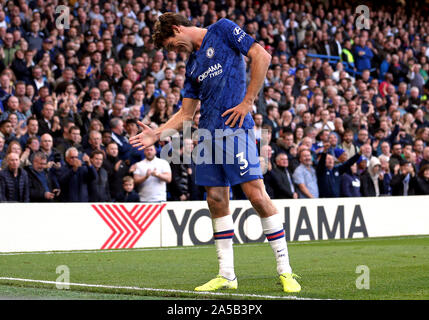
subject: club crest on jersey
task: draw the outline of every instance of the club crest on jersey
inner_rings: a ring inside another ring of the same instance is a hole
[[[241,29],[240,27],[235,27],[233,32],[236,36],[240,34],[242,30]]]
[[[237,42],[239,42],[239,44],[244,37],[245,37],[246,33],[239,27],[235,27],[233,31],[233,33],[236,37],[238,36]]]
[[[214,51],[213,47],[209,47],[206,51],[206,55],[208,58],[212,58],[214,55]]]

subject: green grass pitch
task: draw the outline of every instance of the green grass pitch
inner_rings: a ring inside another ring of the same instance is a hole
[[[216,275],[218,271],[215,246],[207,246],[99,251],[82,251],[46,253],[0,254],[0,298],[62,299],[215,299],[302,299],[409,299],[414,300],[429,299],[429,236],[411,236],[405,237],[299,242],[290,242],[288,246],[291,263],[295,273],[301,276],[302,291],[298,294],[288,295],[283,293],[278,282],[273,254],[268,243],[262,243],[235,245],[235,263],[239,284],[238,290],[223,291],[218,295],[193,293],[194,287],[207,281]],[[66,265],[69,272],[70,289],[62,290],[56,288],[55,282],[62,283],[66,274],[61,270],[57,273],[57,267]],[[369,287],[358,289],[356,284],[362,283],[360,279],[367,274]],[[363,274],[359,266],[366,266],[369,273]],[[29,282],[34,280],[47,282]]]

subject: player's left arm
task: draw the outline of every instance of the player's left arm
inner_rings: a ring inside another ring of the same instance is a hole
[[[251,72],[251,76],[245,97],[239,105],[225,111],[222,115],[222,117],[230,114],[225,124],[234,127],[239,119],[239,127],[241,127],[244,121],[245,116],[251,111],[255,100],[262,86],[271,61],[271,55],[260,45],[255,41],[250,48],[247,55],[251,60],[250,66]]]

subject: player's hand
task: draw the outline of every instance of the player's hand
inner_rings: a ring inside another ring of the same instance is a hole
[[[138,125],[143,128],[142,132],[130,138],[129,141],[131,145],[139,150],[143,150],[143,149],[152,145],[158,140],[158,137],[155,131],[151,128],[140,121],[137,121]]]
[[[236,124],[238,120],[240,120],[239,125],[240,129],[241,128],[244,121],[245,117],[250,111],[252,107],[251,105],[245,102],[243,102],[238,105],[225,111],[222,115],[222,117],[224,117],[229,114],[231,114],[225,123],[225,125],[229,125],[232,129]]]

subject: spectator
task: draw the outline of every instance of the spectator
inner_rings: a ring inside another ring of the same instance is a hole
[[[294,145],[294,136],[292,131],[288,131],[284,128],[282,128],[281,133],[281,135],[277,141],[278,150],[277,154],[282,153],[286,153],[289,158],[290,155],[290,150]]]
[[[260,164],[266,191],[268,195],[269,195],[271,199],[274,199],[275,195],[274,193],[274,189],[271,172],[272,174],[272,167],[271,163],[268,159],[263,156],[259,156],[259,160]]]
[[[388,70],[388,72],[392,74],[393,78],[393,85],[398,86],[400,82],[402,82],[405,78],[406,77],[408,72],[407,68],[404,64],[404,63],[400,61],[399,57],[397,54],[393,54],[392,57],[392,61]]]
[[[140,201],[145,202],[153,202],[166,201],[167,197],[167,183],[171,183],[171,168],[167,161],[156,157],[156,150],[154,146],[151,146],[144,149],[145,159],[136,164],[136,169],[134,172],[134,181],[139,191]]]
[[[63,154],[65,154],[65,151],[72,147],[76,148],[79,151],[80,155],[83,151],[83,149],[81,144],[82,138],[80,132],[80,128],[76,126],[71,123],[72,126],[68,129],[68,138],[61,143],[58,143],[58,150]]]
[[[347,156],[347,158],[351,158],[352,157],[358,152],[358,148],[354,142],[353,139],[353,131],[350,129],[346,129],[344,133],[342,143],[340,144],[340,148],[344,150]]]
[[[61,154],[57,149],[53,148],[53,139],[51,135],[47,133],[41,136],[40,141],[40,151],[44,153],[47,158],[49,168],[50,167],[55,163],[57,163],[60,167],[63,161],[63,158]]]
[[[185,143],[190,144],[192,143],[192,140],[188,139],[183,142],[183,144],[180,149],[180,163],[175,163],[174,161],[170,163],[172,177],[171,182],[167,185],[167,189],[170,195],[170,200],[177,201],[184,201],[190,199],[190,186],[192,169],[192,165],[189,161],[185,160],[184,155],[184,149],[190,147],[185,145]],[[186,155],[190,156],[189,152],[185,154]],[[188,156],[188,160],[192,160],[189,158]]]
[[[267,114],[267,115],[264,120],[264,123],[269,125],[271,128],[272,138],[274,142],[276,141],[279,136],[279,134],[280,128],[278,123],[277,120],[279,117],[278,107],[275,105],[272,104],[268,105],[266,110]]]
[[[7,155],[5,160],[7,164],[5,169],[0,171],[0,202],[30,202],[30,195],[29,182],[27,173],[24,169],[20,168],[20,163],[19,154],[12,152]]]
[[[124,161],[118,158],[119,150],[118,145],[112,141],[106,145],[106,157],[103,163],[103,168],[107,171],[108,175],[109,184],[110,196],[113,202],[117,198],[122,191],[122,181],[125,176],[130,174],[131,168],[128,159]]]
[[[117,143],[117,144],[119,148],[119,157],[121,160],[125,160],[129,158],[131,152],[131,148],[132,148],[128,141],[124,135],[124,121],[119,118],[113,118],[110,122],[110,126],[112,133],[112,140]]]
[[[0,121],[8,119],[11,114],[15,114],[18,118],[18,122],[24,122],[27,120],[25,115],[19,111],[19,101],[17,97],[13,96],[12,96],[8,99],[7,103],[7,107],[8,105],[7,111],[3,113],[0,117]]]
[[[30,51],[31,50],[35,50],[37,51],[41,49],[42,47],[43,38],[45,37],[44,33],[40,31],[40,25],[38,21],[37,20],[33,20],[30,25],[30,30],[27,34],[26,37],[26,41],[28,42]]]
[[[299,158],[300,164],[295,170],[293,174],[293,181],[297,186],[299,198],[319,198],[319,191],[317,181],[317,177],[315,169],[313,167],[313,163],[311,153],[309,149],[304,149],[299,152]]]
[[[288,158],[287,154],[283,153],[279,153],[275,158],[276,166],[272,170],[270,174],[271,176],[271,186],[273,194],[273,199],[298,199],[298,193],[296,192],[294,184],[292,180],[292,176],[288,168]]]
[[[329,120],[329,110],[326,109],[321,112],[321,120],[313,125],[318,130],[324,130],[333,131],[335,128],[333,122]]]
[[[0,55],[4,66],[9,67],[12,63],[14,59],[15,53],[16,52],[18,48],[14,45],[14,41],[13,34],[11,33],[6,33],[3,39],[3,45],[2,52]]]
[[[134,179],[130,176],[125,176],[123,179],[123,185],[122,183],[123,190],[119,196],[118,194],[117,201],[120,202],[140,202],[140,198],[138,194],[134,189]]]
[[[399,163],[395,165],[391,182],[390,184],[392,189],[392,196],[409,195],[415,195],[414,188],[414,182],[416,174],[414,170],[414,166],[406,159],[401,159]]]
[[[13,132],[13,127],[11,122],[9,121],[11,120],[4,120],[0,122],[0,137],[1,137],[5,140],[5,144],[8,145],[12,140],[16,139],[15,136],[15,134]]]
[[[429,165],[427,164],[423,166],[420,169],[415,181],[415,194],[418,195],[429,195]]]
[[[383,181],[384,187],[384,191],[385,195],[392,195],[392,190],[391,186],[392,174],[389,167],[389,158],[384,155],[381,155],[377,158],[380,160],[381,166],[381,170],[382,170],[384,174]]]
[[[89,147],[84,150],[84,153],[90,156],[94,151],[101,151],[104,155],[105,153],[104,148],[102,145],[102,135],[99,131],[93,130],[91,132],[90,130],[88,142],[89,142]]]
[[[38,134],[38,121],[35,117],[31,117],[27,119],[26,132],[25,134],[20,137],[19,141],[21,145],[22,148],[24,148],[26,144],[28,139],[32,137],[35,137],[40,140],[40,136]]]
[[[29,179],[30,199],[31,202],[51,202],[58,199],[58,197],[60,194],[59,184],[57,178],[55,174],[54,168],[48,169],[47,160],[47,156],[42,152],[39,151],[34,154],[33,158],[32,165],[26,168]]]
[[[392,145],[392,151],[391,155],[389,159],[389,167],[391,172],[392,172],[396,171],[394,169],[402,160],[403,159],[402,154],[402,145],[398,142],[397,142]]]
[[[37,137],[33,137],[29,138],[25,146],[25,148],[21,155],[20,159],[21,161],[21,165],[24,166],[22,167],[31,165],[32,159],[35,153],[39,151],[40,147],[40,143]]]
[[[360,186],[361,188],[360,178],[357,174],[357,165],[358,164],[354,163],[341,175],[340,180],[340,196],[343,197],[361,197]]]
[[[357,42],[354,48],[354,55],[355,65],[358,72],[362,72],[365,70],[370,70],[372,66],[372,60],[374,56],[373,52],[372,51],[366,44],[366,39],[364,36],[360,36],[362,37],[359,37]]]
[[[423,158],[420,163],[420,168],[427,164],[429,164],[429,146],[426,146],[423,150]]]
[[[89,202],[88,183],[95,179],[97,175],[95,168],[92,165],[88,156],[84,154],[83,158],[84,164],[79,158],[79,152],[76,148],[72,147],[67,149],[65,155],[65,159],[66,165],[57,170],[58,179],[60,186],[61,192],[59,200],[63,202]]]
[[[373,157],[369,162],[368,168],[364,171],[360,178],[361,182],[361,193],[363,197],[376,197],[380,196],[384,194],[384,186],[383,182],[384,174],[381,169],[381,165],[380,161],[377,157]]]
[[[317,179],[319,191],[319,197],[323,198],[327,198],[340,197],[340,190],[341,184],[340,180],[342,175],[349,170],[351,165],[352,165],[357,161],[361,154],[360,153],[356,154],[345,162],[339,165],[335,165],[335,160],[333,155],[327,153],[329,148],[329,142],[325,142],[324,147],[317,165],[316,169]]]
[[[108,174],[106,170],[102,167],[104,158],[105,156],[103,151],[99,150],[96,150],[91,153],[90,157],[90,161],[92,166],[95,170],[96,174],[95,178],[88,183],[88,187],[89,199],[90,202],[110,202],[111,200],[109,187]]]
[[[56,117],[54,114],[55,106],[50,102],[45,102],[41,113],[42,117],[39,121],[39,130],[38,135],[41,136],[46,133],[49,133],[53,138],[61,136],[62,132],[59,119],[57,115]]]
[[[0,166],[1,168],[1,163],[5,156],[6,155],[5,140],[4,138],[0,136]]]
[[[263,122],[263,115],[259,113],[257,113],[253,116],[255,124],[254,130],[256,139],[259,140],[261,139],[261,135]]]

